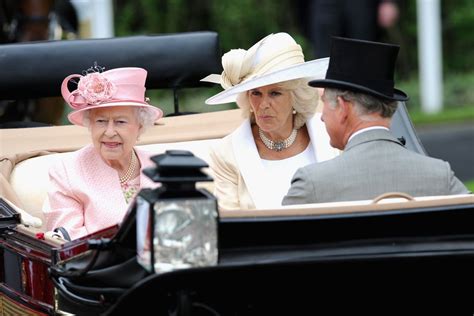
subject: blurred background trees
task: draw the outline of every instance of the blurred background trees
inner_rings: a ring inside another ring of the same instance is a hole
[[[222,53],[234,48],[247,48],[269,33],[285,31],[291,34],[302,46],[307,59],[313,59],[311,45],[305,36],[298,10],[298,0],[241,0],[237,1],[229,0],[137,0],[133,1],[123,0],[114,0],[115,28],[116,36],[167,33],[206,30],[219,32]],[[474,106],[474,38],[472,33],[474,22],[474,6],[472,0],[441,0],[443,60],[445,107]],[[397,68],[397,86],[406,90],[412,96],[408,106],[414,109],[419,108],[417,31],[416,10],[416,0],[399,0],[400,18],[396,26],[386,31],[381,40],[401,45]]]
[[[247,48],[262,37],[270,33],[283,31],[288,32],[297,38],[302,44],[306,55],[311,58],[310,44],[305,38],[298,16],[297,7],[298,1],[292,0],[241,0],[237,1],[225,0],[203,0],[199,1],[187,0],[114,0],[116,36],[123,36],[137,34],[170,33],[203,30],[212,30],[219,33],[223,52],[236,47]],[[474,22],[474,5],[472,0],[457,0],[453,1],[441,0],[444,68],[445,73],[465,72],[474,69],[474,37],[472,33]],[[399,75],[406,80],[417,73],[417,46],[416,1],[410,0],[400,0],[400,19],[397,26],[388,31],[384,36],[384,40],[402,45],[399,60]]]

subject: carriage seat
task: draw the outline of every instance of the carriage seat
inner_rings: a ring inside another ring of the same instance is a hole
[[[84,128],[75,126],[39,128],[21,133],[27,141],[20,138],[18,131],[4,131],[3,137],[6,149],[15,150],[15,152],[25,152],[33,150],[47,150],[53,148],[59,148],[64,152],[31,158],[18,163],[13,170],[9,178],[9,183],[21,202],[23,208],[32,215],[44,220],[42,209],[43,202],[46,198],[49,184],[48,170],[53,163],[70,152],[90,143],[90,135]],[[242,120],[239,109],[173,117],[165,117],[160,120],[160,125],[152,128],[152,130],[142,135],[142,148],[157,154],[163,153],[169,149],[182,149],[191,151],[194,155],[201,158],[209,163],[209,149],[211,145],[230,133],[241,124]],[[405,106],[401,102],[392,122],[392,132],[397,136],[401,136],[405,139],[407,148],[423,154],[424,150],[419,141],[409,118]],[[199,184],[205,187],[213,193],[213,183]],[[62,137],[51,137],[53,133]],[[70,147],[72,143],[74,147]]]
[[[25,160],[17,164],[13,170],[10,177],[10,184],[22,203],[24,209],[30,214],[41,219],[43,223],[42,227],[44,230],[44,216],[42,210],[42,206],[45,201],[49,187],[49,181],[48,170],[59,160],[72,153],[66,152],[64,153],[55,153],[36,157]],[[215,143],[218,139],[201,140],[185,142],[158,144],[140,145],[138,147],[156,154],[164,153],[167,150],[174,149],[189,150],[196,156],[208,162],[209,158],[208,150],[211,145]],[[205,188],[213,193],[213,182],[205,183],[199,183],[199,187]]]

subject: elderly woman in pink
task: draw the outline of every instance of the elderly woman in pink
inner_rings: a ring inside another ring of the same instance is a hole
[[[119,68],[102,72],[103,68],[96,66],[81,75],[71,75],[64,79],[61,87],[63,98],[75,110],[68,115],[69,121],[76,125],[87,127],[91,133],[92,143],[68,156],[59,163],[53,166],[49,172],[51,185],[48,193],[49,203],[45,203],[46,228],[51,231],[62,226],[61,233],[65,230],[72,240],[121,222],[132,198],[140,188],[153,186],[153,182],[142,174],[141,170],[151,165],[150,154],[134,147],[140,135],[158,119],[163,115],[159,108],[149,105],[145,96],[145,84],[147,73],[143,68]],[[71,92],[68,86],[77,82],[77,89]]]

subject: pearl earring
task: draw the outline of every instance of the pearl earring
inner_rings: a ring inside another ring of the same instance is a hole
[[[292,113],[295,114],[297,113],[295,109],[293,109]]]

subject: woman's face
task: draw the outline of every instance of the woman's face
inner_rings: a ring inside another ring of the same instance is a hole
[[[249,91],[249,98],[250,104],[255,116],[256,123],[263,131],[271,133],[284,132],[293,129],[293,109],[290,91],[283,89],[277,84],[270,85],[256,88]]]
[[[131,107],[109,107],[92,109],[90,115],[90,127],[93,144],[96,149],[105,161],[128,161],[132,150],[137,141],[141,127],[136,116],[136,111]]]

